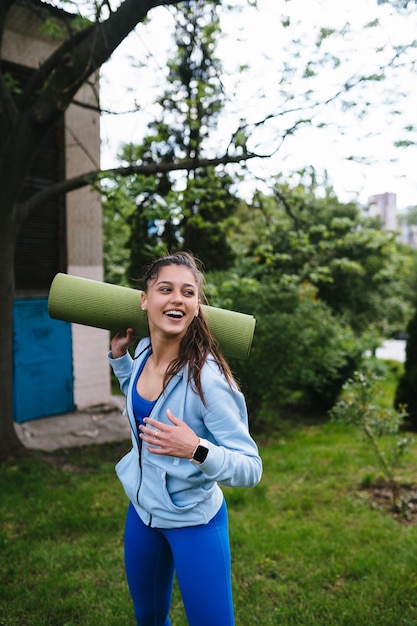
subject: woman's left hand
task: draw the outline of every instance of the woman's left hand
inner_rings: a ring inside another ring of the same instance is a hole
[[[145,425],[140,425],[140,438],[147,444],[147,448],[151,453],[156,454],[190,459],[199,443],[199,438],[189,426],[179,419],[167,408],[166,414],[169,420],[173,425],[165,424],[151,418],[144,418]]]

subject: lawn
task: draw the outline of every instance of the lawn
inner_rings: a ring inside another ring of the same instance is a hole
[[[291,422],[282,422],[270,436],[258,439],[264,463],[264,477],[255,489],[224,489],[229,508],[233,562],[233,579],[237,626],[263,625],[300,626],[396,626],[417,624],[417,526],[373,505],[360,485],[366,476],[378,476],[378,467],[370,450],[358,431],[343,425],[330,423],[325,419],[307,421],[294,418]],[[50,453],[35,453],[0,466],[0,626],[133,626],[132,609],[124,577],[122,539],[126,500],[114,472],[114,465],[130,444],[126,442]],[[416,469],[417,453],[414,445],[397,470],[398,477],[405,482],[417,482]],[[172,612],[173,626],[187,626],[176,588]]]

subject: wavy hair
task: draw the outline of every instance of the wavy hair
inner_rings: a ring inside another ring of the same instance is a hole
[[[237,383],[208,326],[204,312],[200,306],[198,316],[194,317],[181,341],[178,357],[169,364],[164,379],[164,388],[172,377],[188,364],[188,375],[189,381],[205,405],[205,400],[201,382],[201,373],[208,356],[212,355],[215,361],[231,388],[238,387]],[[199,260],[190,253],[186,252],[177,252],[156,259],[147,267],[142,278],[142,289],[146,292],[150,283],[156,280],[162,267],[174,265],[187,267],[192,272],[197,284],[199,298],[201,302],[206,303],[204,292],[204,277]]]

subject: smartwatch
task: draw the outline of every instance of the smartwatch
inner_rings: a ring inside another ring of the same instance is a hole
[[[195,463],[200,464],[204,462],[205,461],[209,451],[208,447],[205,445],[205,441],[201,439],[200,440],[200,441],[194,452],[192,457],[190,460]]]

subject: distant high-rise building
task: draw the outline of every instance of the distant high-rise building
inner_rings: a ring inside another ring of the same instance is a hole
[[[373,195],[369,199],[369,214],[373,217],[378,217],[382,220],[385,230],[397,230],[398,226],[397,221],[397,212],[396,193],[385,193]]]

